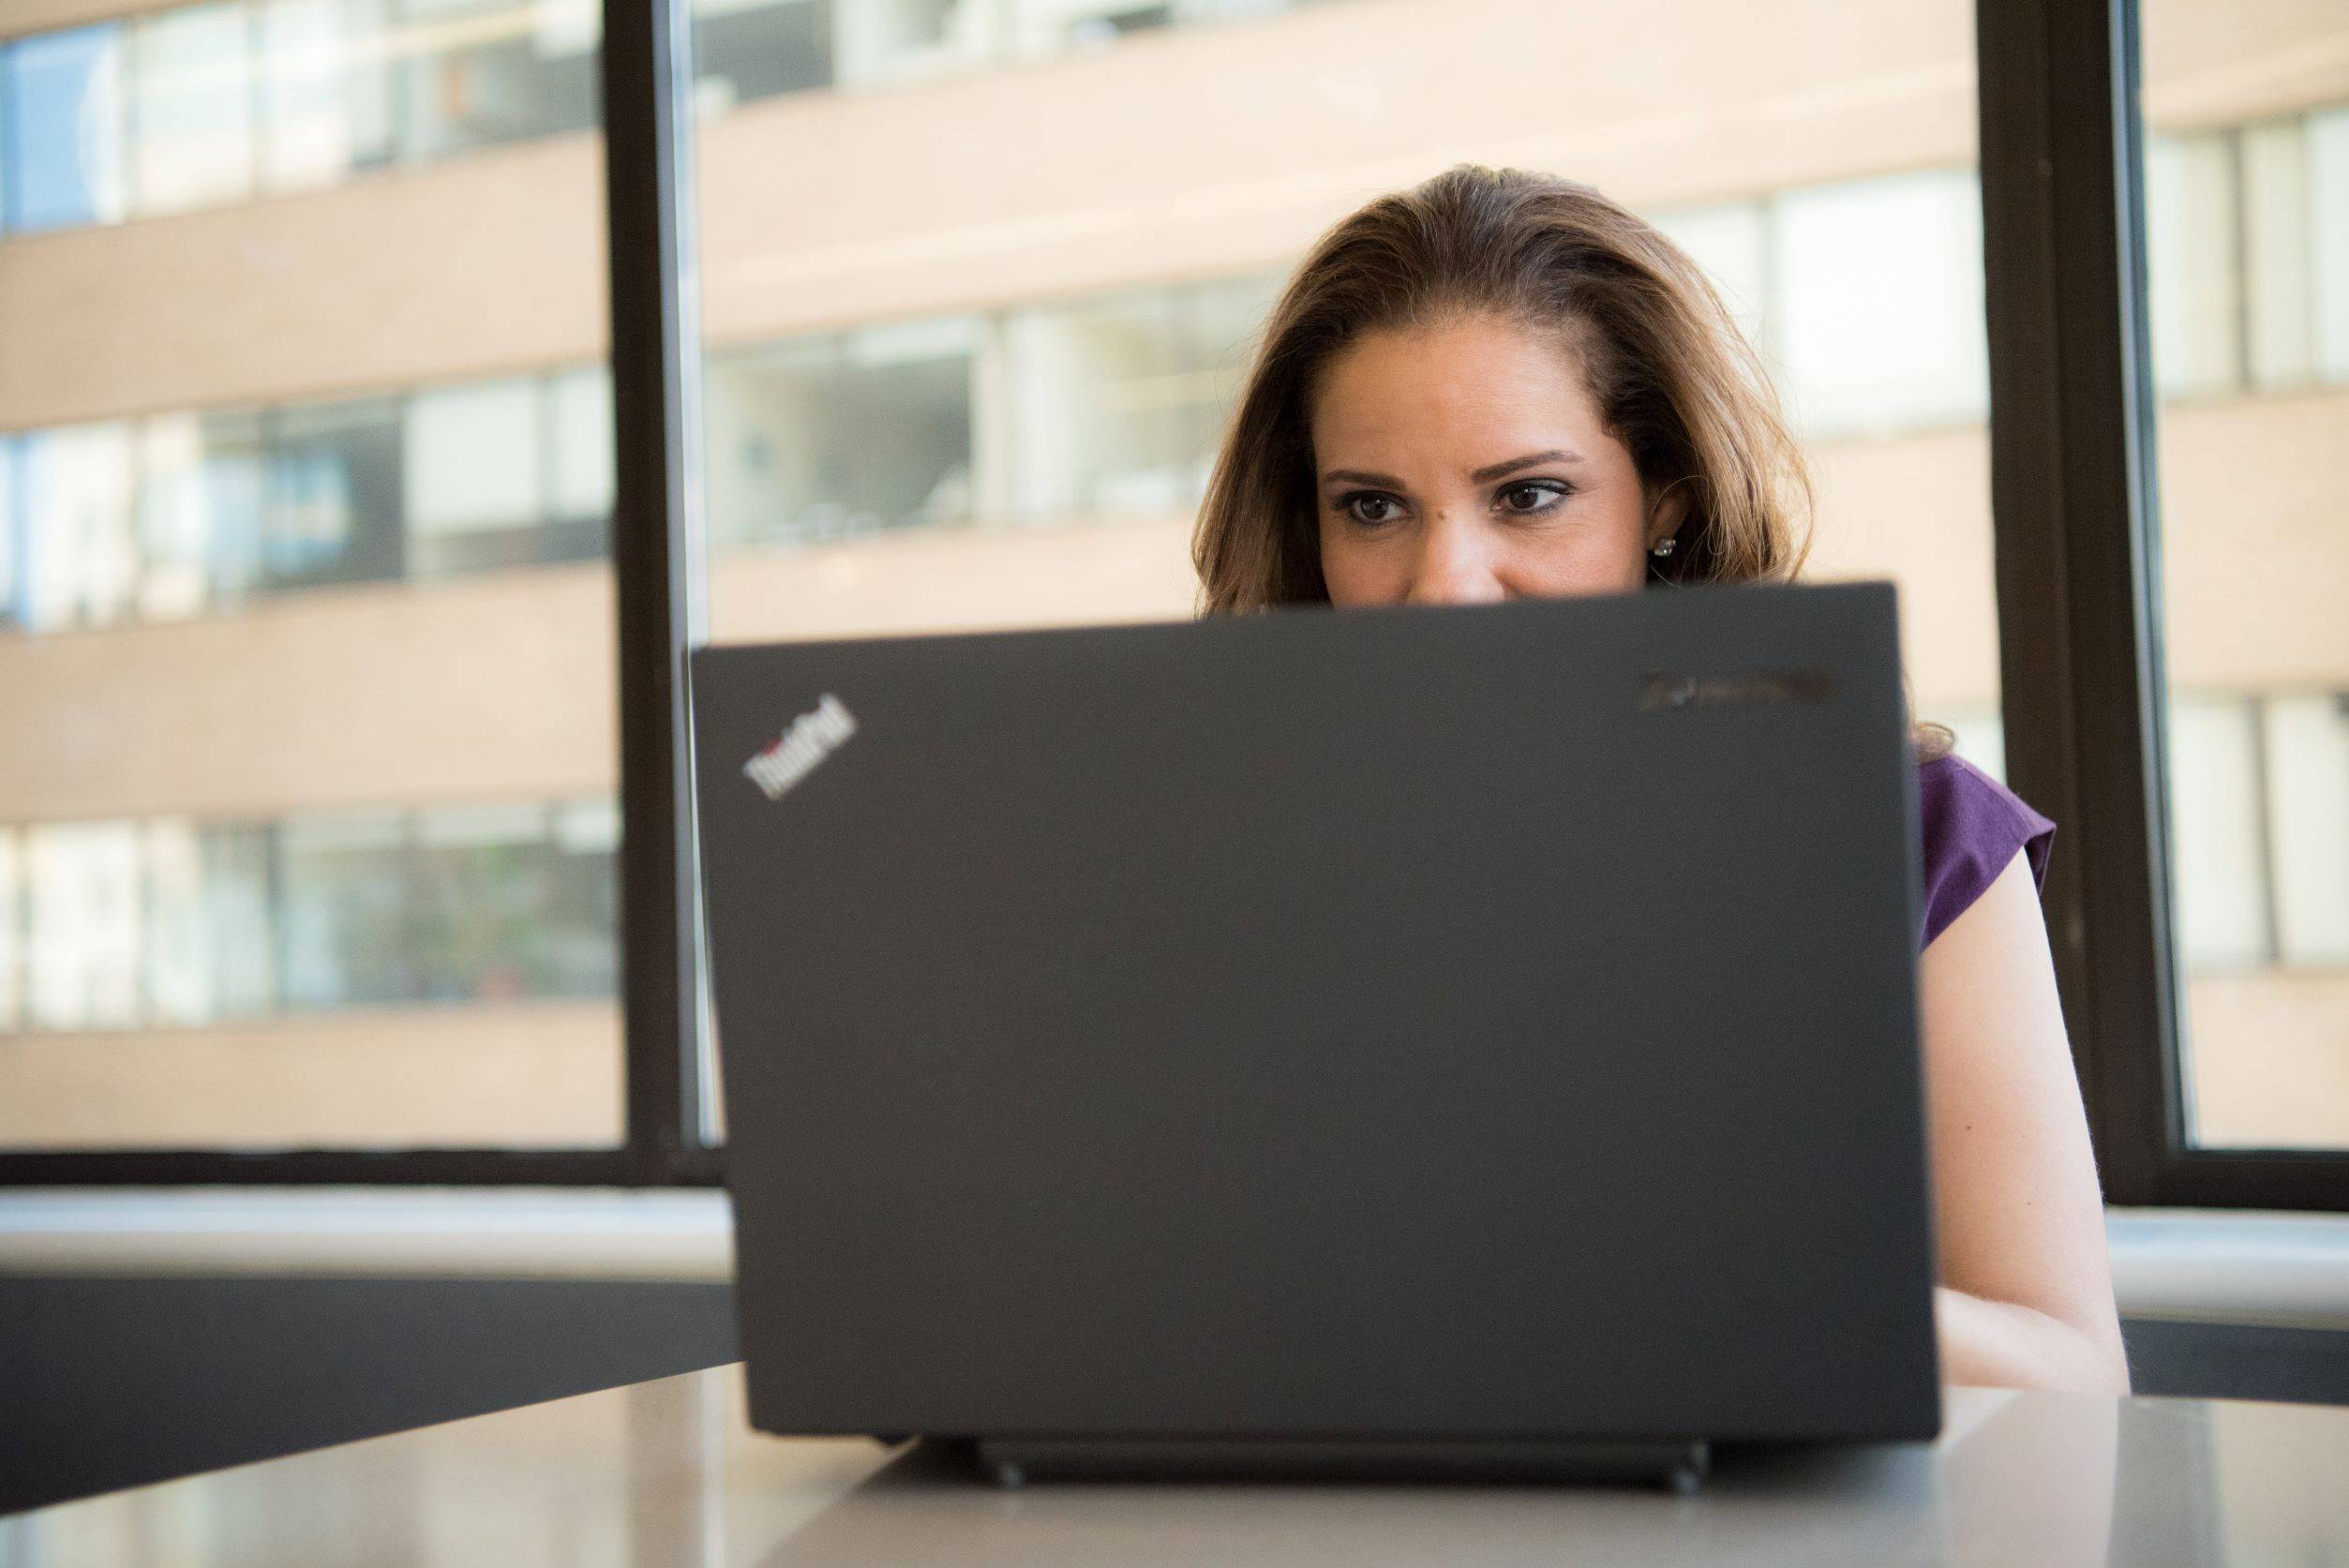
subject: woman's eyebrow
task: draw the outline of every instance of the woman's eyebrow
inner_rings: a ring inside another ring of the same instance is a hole
[[[1549,449],[1476,470],[1469,476],[1472,483],[1482,484],[1539,463],[1554,461],[1571,464],[1582,461],[1579,455],[1564,449]],[[1323,476],[1323,484],[1344,482],[1376,485],[1398,489],[1405,487],[1400,480],[1391,475],[1362,470],[1332,470]]]
[[[1521,469],[1550,461],[1572,463],[1580,462],[1578,455],[1564,449],[1550,449],[1477,470],[1470,475],[1471,482],[1479,484],[1488,482]]]

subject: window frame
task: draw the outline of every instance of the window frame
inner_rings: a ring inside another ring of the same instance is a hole
[[[2122,1203],[2349,1209],[2349,1151],[2192,1148],[2186,1139],[2170,883],[2155,432],[2143,224],[2144,177],[2136,0],[1976,0],[1978,108],[1997,599],[2008,770],[2015,786],[2067,826],[2055,841],[2044,902],[2065,1015],[2108,1201]],[[204,1150],[0,1151],[0,1185],[339,1184],[712,1186],[723,1182],[723,1150],[703,1142],[704,1008],[683,655],[701,635],[699,485],[691,482],[699,431],[689,0],[605,0],[603,55],[615,477],[611,540],[617,600],[625,1138],[618,1148],[309,1150],[254,1154]]]
[[[2349,1209],[2349,1151],[2194,1147],[2188,1140],[2179,1040],[2179,978],[2174,943],[2155,411],[2147,282],[2137,0],[1977,0],[1978,97],[1991,395],[1992,506],[2008,774],[2015,786],[2066,826],[2055,841],[2043,901],[2066,1019],[2108,1202],[2118,1204]]]

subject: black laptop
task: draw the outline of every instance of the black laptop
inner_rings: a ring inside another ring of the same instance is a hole
[[[1060,1470],[1649,1475],[1690,1485],[1712,1441],[1922,1441],[1939,1428],[1915,979],[1915,787],[1889,586],[1693,590],[1472,607],[1293,611],[1202,622],[708,649],[691,658],[698,807],[752,1423],[773,1432],[972,1439],[1003,1480]]]

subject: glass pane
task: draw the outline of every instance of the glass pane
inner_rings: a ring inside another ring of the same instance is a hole
[[[393,120],[385,17],[387,0],[262,0],[259,69],[262,86],[262,168],[264,186],[277,191],[339,183],[353,172],[382,166],[393,157]]]
[[[431,390],[415,397],[407,413],[405,471],[411,481],[407,493],[406,547],[411,573],[425,577],[527,557],[539,521],[544,481],[538,385],[527,380]]]
[[[36,33],[0,22],[0,706],[9,724],[0,781],[0,1147],[610,1147],[622,1134],[609,517],[613,487],[595,0],[198,0],[127,7],[127,21]]]
[[[22,624],[23,611],[22,601],[24,504],[22,491],[22,470],[20,442],[0,433],[0,634]]]
[[[2191,1139],[2203,1146],[2349,1148],[2349,97],[2319,78],[2276,68],[2337,43],[2336,19],[2314,7],[2282,7],[2252,15],[2206,0],[2151,0],[2144,15],[2147,299],[2157,391],[2174,920],[2181,985],[2184,1111]]]
[[[782,23],[772,6],[696,5],[708,621],[719,641],[1187,617],[1198,602],[1189,541],[1205,481],[1272,304],[1318,235],[1366,202],[1463,162],[1549,171],[1592,184],[1655,223],[1709,272],[1799,421],[1818,488],[1813,577],[1892,577],[1902,587],[1906,653],[1921,716],[1949,724],[1961,753],[1996,772],[2001,757],[1984,418],[1986,382],[1970,5],[1952,0],[1776,13],[1693,0],[1637,13],[1500,0],[842,0],[791,49],[830,49],[764,87],[726,29]],[[1588,59],[1604,36],[1604,68],[1546,77],[1527,61]]]
[[[22,486],[28,532],[26,599],[28,623],[42,629],[100,624],[118,619],[129,609],[139,569],[132,525],[131,432],[127,425],[111,423],[30,434],[19,444],[24,470]]]
[[[411,159],[430,159],[485,147],[590,128],[598,123],[599,0],[404,0],[404,20],[392,52],[407,60],[402,71],[403,151]]]
[[[129,822],[31,828],[24,834],[29,910],[28,969],[30,1023],[35,1029],[117,1029],[134,1026],[142,1013],[140,887],[137,827]]]
[[[249,198],[254,185],[256,147],[248,15],[241,4],[208,4],[160,13],[135,23],[131,65],[132,184],[140,215],[158,215]]]
[[[398,576],[403,565],[402,511],[411,475],[402,453],[403,418],[400,405],[390,398],[299,405],[282,411],[272,423],[267,459],[267,522],[263,546],[263,583],[275,590]]]
[[[200,613],[216,604],[233,604],[262,579],[267,470],[261,418],[250,411],[162,414],[144,422],[139,468],[142,570],[139,612],[151,620]]]
[[[833,52],[828,34],[833,17],[830,8],[815,0],[694,0],[695,107],[702,115],[720,114],[751,101],[830,84]],[[841,7],[841,21],[850,21],[858,7]]]
[[[19,38],[0,59],[8,80],[0,99],[9,117],[2,137],[13,159],[7,187],[7,229],[20,232],[112,221],[123,216],[122,172],[121,27],[109,24]]]
[[[13,1032],[22,1026],[25,922],[22,865],[19,833],[0,829],[0,1033]]]

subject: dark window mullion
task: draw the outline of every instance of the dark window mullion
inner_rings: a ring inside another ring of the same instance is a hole
[[[2012,783],[2061,822],[2046,895],[2052,944],[2108,1198],[2117,1202],[2152,1202],[2177,1144],[2176,1020],[2162,800],[2158,535],[2153,524],[2152,401],[2147,357],[2133,1],[1980,0],[1977,10],[1986,301],[1992,369],[1992,476],[2004,712]]]
[[[688,16],[682,0],[605,0],[603,52],[615,475],[610,544],[618,618],[622,997],[628,1155],[643,1181],[671,1180],[696,1163],[699,1121],[698,899],[694,852],[684,659],[693,625],[687,494],[697,325],[694,295]]]

